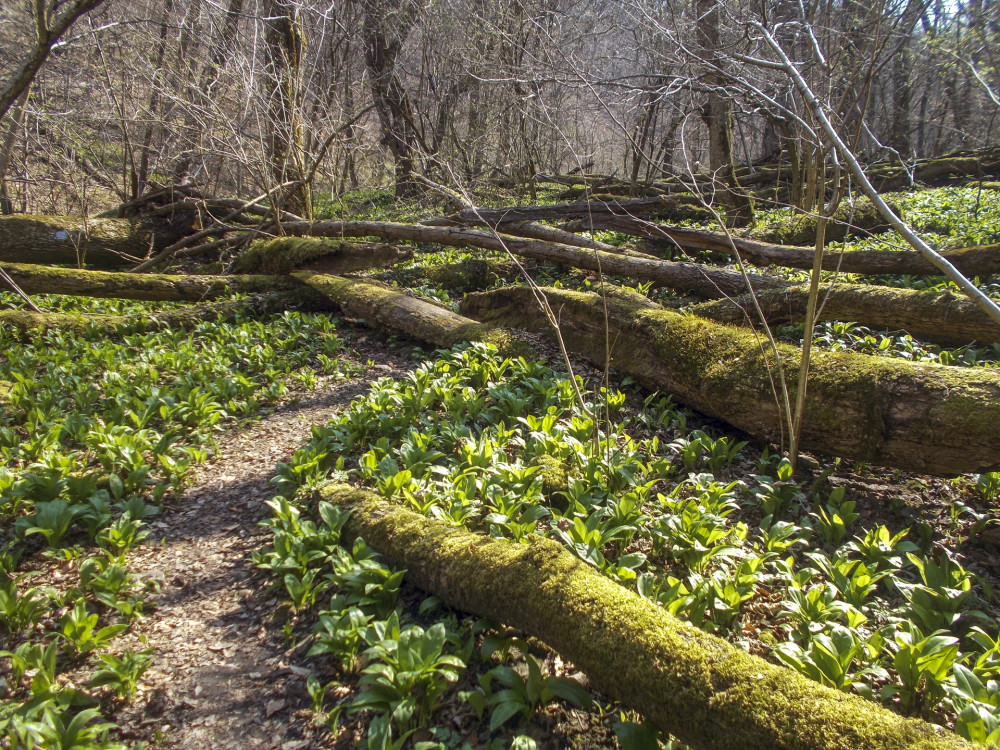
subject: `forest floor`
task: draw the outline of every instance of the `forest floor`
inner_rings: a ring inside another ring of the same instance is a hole
[[[144,740],[157,746],[203,750],[251,748],[298,750],[330,746],[328,734],[323,740],[310,721],[305,679],[310,672],[301,648],[289,647],[275,618],[280,597],[270,591],[273,581],[252,562],[251,553],[264,547],[271,537],[258,523],[270,514],[265,502],[275,494],[269,483],[278,462],[287,460],[308,439],[311,427],[324,422],[366,389],[369,379],[400,376],[413,365],[407,356],[365,336],[352,342],[354,359],[373,361],[364,376],[299,395],[257,421],[222,434],[218,448],[180,499],[149,523],[154,534],[150,544],[134,550],[129,565],[140,578],[160,585],[156,608],[135,626],[133,635],[154,649],[154,662],[144,677],[141,696],[115,717],[130,741]]]

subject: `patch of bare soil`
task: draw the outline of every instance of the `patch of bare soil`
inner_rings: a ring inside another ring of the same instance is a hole
[[[281,598],[268,590],[271,580],[252,563],[251,553],[268,544],[268,533],[257,524],[270,514],[265,502],[275,494],[269,484],[277,462],[286,460],[308,440],[311,425],[323,423],[367,388],[369,379],[402,375],[410,364],[399,353],[382,350],[364,378],[305,395],[244,429],[229,432],[183,498],[151,521],[152,544],[132,552],[130,566],[140,579],[160,582],[157,608],[134,629],[154,650],[154,662],[144,677],[141,695],[116,718],[129,739],[151,741],[155,746],[191,750],[237,748],[300,750],[321,746],[308,719],[310,701],[304,686],[309,673],[301,654],[289,649],[272,618]]]

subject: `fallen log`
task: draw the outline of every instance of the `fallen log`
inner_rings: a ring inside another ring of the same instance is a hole
[[[59,264],[100,268],[117,268],[128,265],[168,245],[182,235],[183,231],[164,222],[149,221],[140,219],[92,218],[34,215],[12,215],[0,217],[0,261],[45,264]]]
[[[484,226],[496,229],[499,227],[503,233],[512,236],[558,243],[570,246],[614,252],[617,250],[614,246],[571,232],[533,222],[513,222],[494,225],[484,221],[469,221],[465,222],[436,219],[420,223],[427,226]]]
[[[460,315],[439,304],[374,281],[344,278],[302,271],[293,273],[293,277],[337,306],[346,316],[361,320],[374,327],[383,329],[443,348],[449,348],[458,343],[469,341],[484,341],[493,343],[505,351],[523,350],[524,346],[517,343],[512,335],[492,325],[483,324]]]
[[[285,275],[239,275],[217,276],[150,274],[91,271],[22,264],[4,264],[5,270],[25,292],[32,294],[61,294],[94,297],[157,301],[186,301],[197,302],[229,296],[236,292],[250,294],[269,293],[306,294],[299,284]],[[316,303],[321,297],[313,296],[302,301]]]
[[[842,241],[850,237],[865,236],[887,232],[892,228],[874,205],[865,198],[852,202],[843,201],[827,221],[825,231],[826,243]],[[768,243],[783,245],[815,245],[819,216],[815,214],[798,214],[772,223],[751,233],[752,238]],[[903,215],[898,206],[889,205],[897,216]]]
[[[828,688],[743,651],[682,621],[610,580],[551,540],[533,536],[528,544],[490,539],[416,514],[369,492],[332,484],[320,490],[317,497],[352,512],[343,532],[346,542],[358,537],[379,551],[392,566],[406,570],[408,580],[458,610],[499,621],[537,637],[585,673],[593,686],[636,710],[661,729],[702,750],[840,750],[847,748],[890,750],[973,747],[947,730],[900,716],[858,696]]]
[[[402,260],[412,258],[412,250],[382,243],[358,243],[336,241],[328,238],[296,237],[280,237],[275,239],[254,241],[248,248],[241,252],[232,266],[232,272],[239,274],[287,274],[294,270],[307,270],[330,274],[340,274],[373,268],[387,268]]]
[[[403,286],[410,287],[428,284],[459,294],[475,291],[483,291],[502,283],[508,284],[516,282],[520,275],[520,271],[513,261],[505,258],[473,258],[456,263],[412,266],[405,269],[396,269],[374,276],[379,281],[394,281]]]
[[[585,225],[589,228],[620,232],[641,238],[668,243],[685,251],[706,251],[732,256],[734,244],[743,260],[757,266],[775,265],[808,270],[812,268],[814,248],[771,244],[734,237],[732,242],[724,235],[708,231],[668,226],[624,216],[601,216],[585,222],[578,222],[577,226]],[[940,271],[917,251],[868,251],[849,250],[841,252],[824,252],[822,266],[824,270],[861,274],[918,275],[940,275]],[[941,254],[967,276],[984,276],[1000,272],[1000,245],[987,245],[946,251]]]
[[[919,338],[946,345],[962,345],[974,342],[1000,342],[1000,326],[967,296],[947,291],[922,291],[867,285],[842,284],[820,294],[819,320],[853,321],[877,328],[901,329]],[[756,300],[769,325],[805,320],[808,294],[808,285],[760,292]],[[725,298],[694,305],[687,311],[718,322],[741,325],[760,323],[753,301],[747,294],[736,298]]]
[[[498,226],[510,223],[529,222],[548,220],[566,221],[600,215],[622,215],[642,217],[654,217],[671,213],[678,204],[696,202],[692,196],[663,195],[650,198],[631,200],[602,200],[598,199],[569,203],[526,206],[513,206],[496,209],[478,208],[468,208],[446,217],[422,222],[429,226],[446,226],[450,223],[473,224],[484,223],[491,226]]]
[[[165,328],[188,328],[205,321],[229,321],[251,309],[255,315],[279,312],[295,305],[296,298],[287,295],[263,295],[255,299],[244,299],[194,305],[179,309],[138,315],[96,315],[86,314],[40,313],[24,310],[0,310],[0,329],[6,328],[16,331],[20,339],[27,339],[51,329],[66,330],[78,333],[97,331],[106,336],[114,334],[127,335]]]
[[[710,268],[696,263],[677,263],[650,258],[626,256],[622,254],[580,249],[554,243],[496,235],[477,230],[452,227],[435,227],[385,222],[294,222],[282,226],[287,233],[293,235],[347,237],[377,237],[392,241],[430,242],[449,246],[482,248],[569,265],[590,271],[624,275],[639,280],[648,281],[695,293],[709,299],[743,293],[748,288],[743,275],[737,271]],[[754,289],[771,289],[787,286],[782,280],[751,273],[750,279]]]
[[[1000,443],[994,438],[1000,418],[1000,374],[988,370],[922,364],[850,353],[821,351],[813,355],[801,440],[803,450],[900,468],[909,471],[946,475],[994,471],[1000,468]],[[752,332],[651,306],[643,296],[621,292],[604,300],[599,295],[544,288],[550,306],[558,311],[563,337],[569,349],[604,364],[606,324],[612,347],[611,366],[651,389],[661,389],[676,395],[679,401],[765,441],[782,444],[785,420],[774,394],[772,377],[777,363]],[[469,295],[460,306],[463,313],[475,319],[511,327],[549,328],[527,288],[512,287]],[[778,345],[788,387],[794,389],[799,366],[799,351],[793,347]]]

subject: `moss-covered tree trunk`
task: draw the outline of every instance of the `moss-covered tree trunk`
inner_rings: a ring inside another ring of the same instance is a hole
[[[55,313],[41,313],[19,310],[0,310],[0,329],[9,328],[18,332],[19,338],[27,339],[51,329],[66,330],[79,333],[96,330],[105,335],[124,335],[165,328],[190,328],[204,321],[222,321],[231,320],[248,311],[259,314],[280,312],[296,303],[296,298],[289,294],[274,294],[252,300],[244,299],[194,305],[178,309],[132,316],[126,315],[90,315]],[[3,403],[3,383],[0,381],[0,403]]]
[[[480,536],[416,514],[370,493],[339,484],[322,489],[318,497],[353,511],[343,533],[349,538],[361,536],[395,567],[407,569],[407,579],[457,609],[502,622],[537,637],[585,672],[593,686],[643,714],[658,727],[701,750],[847,750],[894,750],[972,747],[947,730],[897,715],[858,696],[833,690],[744,652],[669,615],[663,609],[616,584],[554,542],[535,536],[527,545]]]
[[[42,294],[46,293],[108,298],[159,301],[186,301],[197,302],[225,297],[237,292],[250,294],[267,293],[294,293],[302,295],[302,302],[322,303],[323,297],[308,292],[302,285],[285,275],[237,275],[221,276],[138,274],[65,269],[25,264],[5,264],[4,268],[21,289],[30,294]]]
[[[184,232],[177,227],[135,219],[87,218],[20,214],[0,217],[0,262],[12,262],[46,264],[62,264],[98,268],[117,268],[133,265],[151,252],[156,252],[182,236]]]
[[[739,272],[712,268],[694,263],[674,263],[653,258],[642,258],[573,247],[555,243],[493,234],[473,229],[378,222],[289,222],[282,225],[288,234],[336,237],[377,237],[391,241],[431,242],[449,246],[481,248],[568,265],[591,271],[624,275],[640,280],[649,281],[687,291],[712,299],[725,295],[741,294],[747,290],[746,281]],[[785,287],[786,283],[778,279],[751,273],[751,283],[756,290]]]
[[[820,320],[851,321],[878,328],[902,329],[911,334],[937,343],[959,345],[975,342],[1000,342],[1000,326],[969,298],[949,291],[923,291],[868,285],[843,284],[821,292]],[[768,323],[777,324],[803,320],[806,313],[808,286],[795,286],[780,290],[768,290],[757,295],[757,302]],[[758,325],[759,321],[752,299],[745,295],[737,298],[721,299],[693,306],[689,312],[723,323]]]
[[[662,243],[670,249],[677,248],[690,252],[704,251],[732,256],[734,246],[744,260],[758,266],[781,266],[808,270],[813,266],[814,248],[763,242],[736,237],[731,241],[724,235],[713,232],[665,225],[625,216],[598,216],[586,223],[590,228],[615,231]],[[824,270],[863,274],[895,274],[938,275],[942,272],[917,251],[854,251],[824,252],[822,264]],[[947,251],[941,254],[966,275],[970,276],[1000,273],[1000,245],[987,245]]]
[[[818,352],[814,354],[800,446],[806,450],[920,472],[951,475],[1000,469],[1000,443],[996,439],[996,425],[1000,423],[1000,375],[992,371],[913,363],[844,352]],[[562,336],[571,350],[603,363],[605,358],[605,320],[612,345],[611,367],[652,389],[666,390],[688,405],[766,441],[782,443],[785,420],[774,390],[777,362],[753,332],[661,309],[638,295],[616,294],[605,301],[598,295],[545,288],[550,305],[559,311]],[[468,296],[461,311],[476,319],[514,327],[548,328],[528,289],[513,287]],[[796,348],[778,346],[789,388],[794,390],[800,360]]]

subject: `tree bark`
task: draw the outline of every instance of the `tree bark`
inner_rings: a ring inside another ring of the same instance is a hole
[[[433,227],[385,222],[293,222],[282,224],[287,234],[338,237],[376,237],[392,241],[430,242],[456,247],[475,247],[564,264],[591,271],[623,275],[688,291],[712,299],[725,295],[741,294],[746,291],[746,281],[738,271],[711,268],[693,263],[676,263],[650,258],[633,257],[593,250],[584,250],[554,243],[503,236],[499,238],[490,233],[462,228]],[[754,289],[769,289],[785,287],[785,281],[751,273],[750,278]]]
[[[1000,374],[988,370],[919,364],[850,353],[815,352],[801,438],[801,449],[919,472],[946,475],[990,471],[1000,469],[1000,444],[995,440],[996,424],[1000,423]],[[688,405],[767,442],[782,443],[784,419],[774,395],[771,377],[777,364],[752,332],[682,315],[654,306],[638,294],[618,293],[604,300],[598,295],[545,288],[550,306],[560,311],[561,333],[569,348],[603,364],[605,357],[605,324],[613,346],[610,366],[652,389],[666,390]],[[476,319],[514,327],[547,328],[528,289],[512,287],[468,296],[462,303],[462,312]],[[794,390],[800,355],[794,347],[778,345],[789,388]]]
[[[151,252],[165,247],[185,233],[182,228],[135,219],[89,218],[21,214],[0,217],[0,261],[84,265],[99,268],[115,268],[133,264]]]
[[[19,332],[21,338],[28,339],[52,329],[67,330],[79,333],[96,330],[108,336],[133,334],[164,328],[188,328],[205,321],[218,321],[231,320],[251,309],[256,313],[267,311],[277,312],[295,305],[297,301],[291,294],[262,295],[259,299],[244,299],[194,305],[179,309],[134,316],[66,314],[62,313],[39,313],[21,310],[0,310],[0,329],[10,328]],[[4,399],[3,384],[0,381],[0,404]]]
[[[137,274],[64,269],[18,264],[4,264],[4,269],[23,291],[30,294],[62,294],[94,297],[157,301],[181,301],[198,302],[230,296],[234,293],[304,295],[301,300],[316,302],[324,299],[317,295],[308,295],[299,283],[285,275],[242,275],[220,276]]]
[[[973,747],[952,733],[921,721],[904,718],[858,696],[830,689],[788,670],[748,654],[717,637],[698,630],[610,580],[552,540],[533,536],[528,544],[492,539],[423,517],[368,492],[343,485],[329,485],[316,497],[351,511],[343,532],[346,542],[359,537],[380,552],[391,566],[407,570],[407,579],[453,608],[506,624],[535,636],[586,673],[591,685],[644,715],[661,730],[703,750],[830,750],[855,747],[870,750],[894,750]]]
[[[280,237],[275,239],[254,242],[238,256],[232,267],[233,273],[279,274],[288,273],[294,270],[307,270],[329,274],[341,274],[374,268],[387,268],[402,260],[412,258],[412,250],[388,244],[345,242],[322,238]]]
[[[484,222],[494,227],[510,223],[547,220],[568,221],[608,215],[651,218],[671,214],[679,204],[697,203],[695,199],[689,196],[670,195],[636,200],[606,200],[598,199],[568,203],[532,206],[513,206],[496,209],[476,208],[464,209],[451,216],[420,222],[429,226],[448,226],[454,224],[478,224]]]
[[[732,247],[728,238],[719,233],[669,226],[623,216],[596,217],[587,223],[593,228],[625,233],[633,236],[672,244],[685,251],[709,251],[732,256]],[[839,270],[846,273],[879,274],[940,275],[941,271],[917,251],[861,251],[850,250],[842,252],[824,252],[822,270]],[[812,268],[814,248],[772,244],[734,237],[733,243],[743,259],[751,264],[762,267],[774,265],[808,270]],[[1000,273],[1000,244],[957,249],[942,253],[954,266],[969,276]]]
[[[370,325],[444,348],[466,341],[495,340],[499,343],[508,337],[491,325],[485,325],[457,314],[439,304],[410,295],[398,289],[372,281],[354,280],[308,272],[297,272],[291,275],[307,287],[325,297],[349,317],[363,320]]]
[[[986,343],[1000,341],[1000,326],[977,305],[965,296],[947,291],[922,291],[867,285],[844,284],[820,294],[819,320],[851,321],[878,328],[900,329],[926,340],[947,345],[963,345],[975,341]],[[808,286],[794,286],[786,289],[765,291],[757,294],[757,301],[768,323],[773,325],[803,320],[806,313]],[[696,305],[688,310],[694,314],[720,322],[740,325],[760,323],[749,295],[734,298],[721,299]]]

